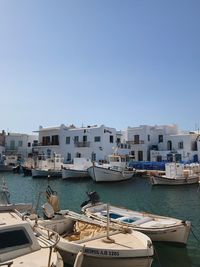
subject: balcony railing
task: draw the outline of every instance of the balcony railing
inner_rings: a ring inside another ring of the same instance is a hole
[[[133,145],[140,144],[145,144],[144,140],[134,140],[132,141],[127,141],[127,144]]]
[[[82,141],[84,142],[74,142],[75,147],[90,147],[90,142],[86,141]]]
[[[55,146],[59,145],[59,142],[47,142],[49,143],[44,142],[46,143],[42,142],[37,144],[39,145],[37,146]]]

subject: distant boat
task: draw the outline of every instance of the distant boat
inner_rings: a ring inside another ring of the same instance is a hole
[[[122,181],[127,180],[132,178],[135,173],[136,173],[134,169],[132,168],[127,167],[127,158],[125,155],[121,155],[115,154],[117,155],[110,155],[108,156],[109,160],[109,164],[98,164],[94,163],[93,166],[89,167],[88,170],[89,175],[90,175],[95,182],[107,182]]]
[[[37,161],[37,167],[32,169],[31,170],[32,176],[33,178],[40,177],[62,177],[62,169],[64,165],[63,160],[63,159],[60,154],[55,154],[54,157],[50,158],[42,158]]]
[[[80,178],[89,177],[89,175],[87,170],[91,165],[92,167],[92,163],[90,159],[82,158],[74,158],[73,160],[73,164],[65,164],[65,166],[62,170],[62,179],[75,178]]]
[[[154,185],[185,185],[194,184],[199,182],[199,174],[193,172],[193,170],[184,170],[184,165],[180,163],[172,162],[170,163],[166,163],[165,166],[165,175],[152,175],[150,178],[151,184]]]
[[[131,229],[139,231],[149,236],[152,241],[158,241],[167,242],[180,243],[186,245],[189,236],[191,225],[190,221],[184,221],[182,220],[164,216],[161,216],[145,212],[134,211],[123,207],[118,207],[113,205],[109,205],[109,217],[112,223],[118,225],[130,227]],[[88,192],[89,200],[82,203],[82,212],[91,218],[101,221],[107,221],[107,204],[99,202],[99,197],[96,192],[92,192],[89,194]]]

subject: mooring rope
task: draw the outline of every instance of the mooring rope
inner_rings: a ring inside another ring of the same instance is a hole
[[[161,263],[159,257],[159,256],[155,247],[154,245],[153,247],[155,252],[155,256],[156,256],[158,262],[158,266],[161,267]]]

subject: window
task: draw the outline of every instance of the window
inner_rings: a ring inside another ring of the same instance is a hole
[[[10,149],[15,149],[15,142],[16,141],[12,140],[10,142]]]
[[[83,137],[83,142],[87,142],[87,136],[85,134]]]
[[[52,138],[52,145],[59,145],[59,136],[57,135],[53,135]]]
[[[31,147],[31,142],[28,142],[28,147]]]
[[[101,137],[99,136],[95,136],[94,138],[94,142],[100,142],[101,141]]]
[[[139,144],[140,135],[139,137],[139,135],[134,135],[134,144]]]
[[[148,137],[148,141],[150,141],[150,135],[148,133],[147,139]]]
[[[91,155],[91,160],[94,161],[96,161],[96,155],[93,151]]]
[[[74,143],[80,142],[79,141],[79,136],[74,136]]]
[[[172,142],[173,141],[169,140],[167,142],[167,150],[172,150]]]
[[[23,141],[19,140],[18,143],[18,147],[22,147],[23,145]]]
[[[13,230],[14,229],[8,229],[10,230],[2,231],[0,233],[0,241],[1,239],[0,246],[0,251],[3,249],[8,249],[13,247],[17,247],[20,248],[19,246],[29,245],[30,243],[29,239],[25,231],[21,229],[17,229]]]
[[[183,149],[183,141],[182,141],[178,143],[178,147],[179,149]]]
[[[118,145],[121,141],[120,138],[117,138],[116,142]]]
[[[77,152],[76,155],[77,158],[81,158],[81,153]]]
[[[70,144],[70,136],[67,136],[66,139],[66,144]]]
[[[133,156],[135,156],[135,151],[131,151],[130,155],[131,154]]]
[[[113,143],[114,142],[114,138],[113,135],[110,135],[110,143]]]
[[[50,136],[43,136],[42,139],[42,145],[47,146],[45,145],[50,145]]]
[[[67,156],[67,161],[71,161],[71,153],[68,153]]]
[[[38,146],[38,140],[34,140],[33,143],[32,147],[33,146]]]
[[[161,143],[163,142],[163,135],[159,135],[158,138],[158,142]]]
[[[138,151],[138,161],[143,161],[143,151]]]

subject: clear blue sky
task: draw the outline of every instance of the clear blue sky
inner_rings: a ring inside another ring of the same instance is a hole
[[[72,123],[78,126],[86,125],[103,124],[120,130],[130,126],[164,124],[176,123],[182,130],[194,130],[200,121],[200,0],[194,0],[78,0],[0,0],[0,85],[1,101],[0,130],[29,133],[38,129],[39,125],[46,127]]]

